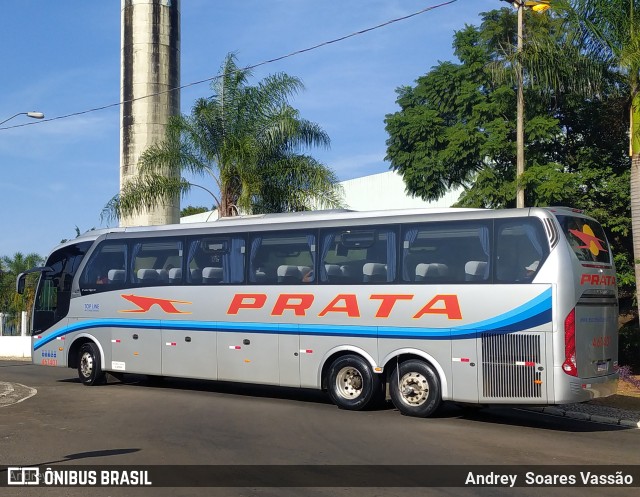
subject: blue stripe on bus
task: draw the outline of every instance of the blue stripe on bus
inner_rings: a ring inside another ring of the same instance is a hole
[[[175,330],[235,332],[247,332],[269,334],[365,337],[374,338],[417,339],[433,339],[437,340],[473,338],[479,332],[507,333],[521,331],[552,322],[552,292],[550,288],[538,296],[515,309],[490,319],[471,324],[448,328],[370,326],[274,323],[185,321],[161,320],[101,319],[81,321],[60,329],[34,343],[34,351],[57,338],[73,332],[95,328],[163,329]]]

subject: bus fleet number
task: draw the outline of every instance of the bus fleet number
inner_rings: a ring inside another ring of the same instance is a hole
[[[600,336],[598,337],[594,337],[592,341],[592,345],[594,348],[598,348],[607,347],[610,345],[611,341],[611,337],[609,336]]]

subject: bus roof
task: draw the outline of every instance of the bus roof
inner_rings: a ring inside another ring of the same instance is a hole
[[[366,211],[355,211],[343,209],[308,211],[289,213],[259,214],[220,218],[216,221],[193,223],[128,227],[113,227],[88,231],[76,238],[68,241],[56,248],[78,243],[84,241],[92,241],[105,234],[117,234],[167,232],[198,231],[204,229],[216,229],[221,228],[225,231],[229,228],[250,228],[256,226],[280,226],[284,229],[289,228],[301,223],[309,223],[320,225],[326,222],[329,225],[336,221],[362,221],[363,225],[374,224],[395,223],[402,219],[406,222],[417,222],[421,220],[449,220],[460,219],[462,213],[465,218],[483,219],[481,218],[527,216],[535,213],[560,213],[564,211],[569,211],[574,214],[580,214],[581,210],[564,207],[550,207],[548,208],[499,209],[449,208],[424,208]]]

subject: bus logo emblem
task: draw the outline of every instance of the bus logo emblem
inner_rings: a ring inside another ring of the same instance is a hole
[[[154,305],[158,305],[166,314],[191,314],[191,312],[183,311],[177,309],[174,304],[183,304],[190,305],[192,302],[178,300],[139,296],[131,294],[129,295],[122,294],[121,297],[129,301],[139,308],[135,309],[120,310],[119,312],[134,313],[144,313],[149,312]]]
[[[586,248],[596,257],[601,251],[605,251],[605,249],[602,245],[603,240],[597,238],[592,230],[589,225],[585,224],[583,227],[582,231],[571,229],[568,231],[585,244],[578,247],[579,248]]]

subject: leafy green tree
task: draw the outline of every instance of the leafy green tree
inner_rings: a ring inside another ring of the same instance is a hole
[[[609,70],[617,75],[625,92],[624,112],[619,115],[620,120],[628,124],[630,115],[629,133],[631,158],[630,179],[630,204],[633,232],[633,252],[635,256],[635,281],[640,283],[640,29],[640,0],[554,0],[552,4],[553,8],[564,15],[571,26],[577,26],[576,42],[588,57],[600,61],[607,66]],[[601,88],[601,80],[594,79],[586,88],[592,88],[592,95]],[[547,64],[552,72],[552,65]]]
[[[199,207],[189,205],[189,206],[182,208],[180,213],[180,217],[184,217],[193,215],[201,213],[207,212],[212,209],[202,206],[197,206]]]
[[[21,312],[32,308],[36,285],[38,276],[36,274],[32,275],[28,275],[24,294],[20,295],[15,292],[15,284],[18,274],[33,267],[41,265],[44,261],[38,254],[32,253],[27,255],[17,252],[12,257],[4,256],[0,259],[0,270],[1,274],[0,285],[0,312],[6,313],[10,315],[10,322],[16,326],[19,324]]]
[[[255,86],[248,85],[251,71],[237,67],[235,56],[229,53],[222,65],[219,76],[212,84],[213,96],[196,100],[190,116],[176,116],[169,121],[165,141],[146,150],[139,160],[140,177],[125,185],[119,196],[114,197],[105,208],[103,215],[117,217],[133,214],[158,203],[187,194],[194,186],[210,192],[222,216],[235,215],[240,211],[251,213],[307,209],[319,204],[331,207],[340,206],[341,198],[336,176],[331,169],[303,153],[306,148],[329,145],[329,137],[318,125],[300,117],[299,112],[289,105],[289,98],[304,88],[300,80],[285,74],[270,75]],[[209,180],[204,185],[193,183],[186,177],[199,177]]]
[[[398,89],[399,111],[386,116],[387,155],[392,167],[403,175],[408,192],[427,200],[438,199],[452,187],[461,186],[465,189],[458,202],[460,206],[498,208],[515,206],[516,106],[515,80],[503,76],[511,72],[513,48],[516,42],[516,14],[507,8],[484,13],[481,27],[468,26],[454,34],[453,48],[460,63],[442,62],[418,79],[415,85]],[[526,194],[526,205],[569,205],[583,208],[602,222],[614,247],[620,282],[628,286],[632,281],[630,225],[629,221],[628,162],[625,156],[626,145],[625,108],[625,81],[600,66],[601,81],[599,94],[586,99],[569,85],[555,87],[542,84],[541,79],[529,76],[525,90],[525,154],[527,166],[523,178]],[[549,44],[563,45],[567,41],[563,18],[528,14],[526,24],[537,37],[526,41],[536,43],[546,37]],[[565,51],[592,74],[598,73],[595,61],[583,61],[576,44]],[[526,69],[528,60],[525,52],[523,61]],[[525,74],[538,74],[532,70],[525,70]]]

